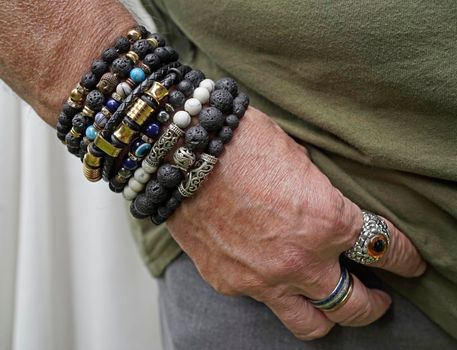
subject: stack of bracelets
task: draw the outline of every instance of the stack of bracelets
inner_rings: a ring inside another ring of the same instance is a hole
[[[138,26],[117,39],[113,47],[106,49],[72,91],[58,118],[57,136],[67,147],[68,151],[82,160],[84,176],[90,181],[95,182],[103,178],[113,192],[122,193],[126,200],[131,201],[130,212],[135,218],[142,219],[149,217],[153,223],[157,225],[166,221],[186,198],[192,196],[211,172],[238,125],[248,107],[249,99],[247,95],[239,92],[236,82],[230,78],[224,78],[215,82],[206,78],[202,72],[181,64],[178,53],[158,34],[152,34],[142,26]]]

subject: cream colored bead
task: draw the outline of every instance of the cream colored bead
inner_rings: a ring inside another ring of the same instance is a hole
[[[123,192],[122,191],[123,196],[126,200],[131,201],[137,197],[138,193],[132,190],[129,186],[125,186]]]
[[[209,79],[204,79],[199,85],[200,87],[204,87],[205,88],[211,93],[214,89],[215,84],[213,80]]]
[[[142,167],[146,173],[151,174],[155,173],[157,171],[157,167],[153,166],[148,163],[144,161],[142,163]]]
[[[151,177],[151,175],[146,172],[141,166],[140,168],[136,169],[134,175],[135,180],[142,184],[146,184],[148,182]]]
[[[128,183],[128,187],[129,187],[134,191],[138,193],[139,193],[144,189],[144,185],[136,180],[135,178],[130,178],[129,182]]]
[[[187,100],[184,105],[184,110],[188,112],[190,114],[188,115],[194,116],[201,112],[202,106],[201,102],[197,99],[195,98],[191,98]]]
[[[210,93],[207,88],[203,87],[199,87],[194,90],[193,97],[200,101],[200,102],[202,105],[207,103],[208,102],[210,97]]]
[[[173,117],[173,123],[177,125],[179,128],[184,129],[188,127],[190,125],[191,121],[191,117],[189,113],[185,111],[179,111],[175,113]]]

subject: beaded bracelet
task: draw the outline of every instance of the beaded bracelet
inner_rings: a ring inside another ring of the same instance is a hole
[[[134,43],[141,38],[141,33],[143,33],[147,30],[142,26],[138,26],[127,33],[127,36],[122,36],[117,39],[114,46],[104,51],[100,59],[93,62],[91,68],[91,72],[84,74],[79,83],[72,91],[64,106],[63,110],[59,116],[57,127],[57,135],[60,140],[65,143],[67,134],[69,133],[72,128],[72,121],[74,116],[82,109],[85,98],[89,93],[100,85],[100,80],[109,68],[112,62],[116,59],[119,54],[127,52]],[[71,153],[76,153],[76,147],[75,147],[69,151],[74,151]]]

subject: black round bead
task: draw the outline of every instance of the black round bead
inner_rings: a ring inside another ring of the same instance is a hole
[[[166,218],[167,219],[173,214],[173,210],[165,206],[161,206],[157,209],[157,213],[161,216]]]
[[[227,90],[233,96],[231,97],[236,97],[238,92],[238,87],[236,82],[234,79],[225,77],[227,78],[218,79],[215,83],[215,90],[222,90],[220,89]]]
[[[73,116],[69,116],[67,113],[63,112],[62,111],[59,115],[58,119],[58,123],[65,127],[71,127],[72,123],[72,120]]]
[[[223,125],[224,121],[224,116],[220,110],[214,107],[206,107],[204,108],[203,108],[199,115],[199,117],[200,125],[208,131],[216,131],[220,129]]]
[[[57,136],[59,140],[65,142],[66,137],[67,133],[65,132],[57,132]]]
[[[77,148],[79,153],[80,143],[80,139],[75,138],[71,133],[68,133],[66,136],[65,140],[67,145],[67,147],[72,148]]]
[[[199,86],[200,82],[204,80],[205,78],[205,77],[204,73],[199,70],[191,70],[191,71],[187,73],[184,77],[184,79],[190,81],[193,85],[195,88]]]
[[[234,101],[233,107],[233,111],[232,111],[234,115],[235,115],[240,119],[244,116],[246,109],[241,103],[235,103]]]
[[[115,49],[120,53],[125,53],[129,51],[130,49],[130,42],[127,37],[123,36],[122,36],[118,38],[117,37],[115,44]]]
[[[154,71],[161,67],[161,63],[160,59],[156,54],[152,53],[146,55],[143,61],[152,71]]]
[[[185,143],[188,148],[193,151],[199,150],[203,150],[207,145],[209,141],[209,137],[207,132],[202,126],[198,125],[190,127],[186,132],[185,135]]]
[[[180,201],[178,201],[175,197],[170,197],[166,203],[166,207],[173,212],[180,206]]]
[[[148,217],[150,215],[146,215],[139,212],[136,208],[133,201],[132,202],[130,206],[130,212],[133,217],[139,219],[143,219]]]
[[[180,91],[176,90],[173,90],[169,95],[168,101],[174,108],[178,109],[183,107],[186,100],[186,98],[184,94]]]
[[[135,207],[136,211],[144,215],[150,215],[157,209],[155,204],[150,197],[143,193],[141,194],[140,194],[134,199],[132,203],[133,205],[131,206]]]
[[[69,127],[67,126],[62,125],[59,121],[56,126],[56,131],[59,133],[67,133],[69,131]]]
[[[104,101],[105,99],[103,94],[98,90],[93,90],[87,95],[85,103],[87,107],[88,107],[95,112],[99,111],[103,107]]]
[[[109,64],[102,60],[95,60],[92,64],[91,69],[93,74],[94,74],[99,77],[109,70]]]
[[[235,97],[234,102],[236,104],[241,104],[247,109],[249,105],[250,101],[248,96],[245,93],[241,92]]]
[[[229,126],[232,130],[234,130],[238,127],[239,123],[239,120],[237,116],[232,114],[229,114],[225,119],[225,125]]]
[[[72,125],[75,131],[82,133],[85,131],[87,123],[88,123],[87,117],[80,113],[74,117],[72,121]]]
[[[162,216],[157,212],[150,216],[151,221],[156,225],[159,225],[166,221],[167,218]]]
[[[148,37],[150,33],[143,25],[139,25],[134,28],[140,33],[142,38],[144,38],[144,39]]]
[[[63,113],[64,113],[69,117],[73,117],[77,112],[78,114],[79,110],[80,109],[74,108],[67,103],[69,102],[65,102],[63,106]],[[91,72],[90,74],[92,74]]]
[[[225,147],[224,148],[224,144],[221,139],[217,138],[213,138],[209,143],[207,152],[211,155],[215,156],[216,157],[220,156],[223,152]]]
[[[79,157],[80,148],[79,146],[75,147],[68,146],[68,145],[67,143],[67,148],[68,152],[78,157]]]
[[[226,126],[223,126],[220,131],[219,130],[218,136],[225,145],[227,143],[232,139],[233,135],[233,131],[230,127]]]
[[[171,165],[172,164],[165,163],[158,168],[157,173],[157,180],[160,184],[166,188],[174,188],[178,186],[182,180],[182,175],[181,171],[177,168]]]
[[[154,50],[154,54],[156,54],[160,59],[162,63],[166,63],[170,62],[170,60],[171,56],[169,51],[165,48],[163,47],[159,47]]]
[[[165,40],[160,34],[156,33],[153,33],[148,36],[153,38],[158,41],[159,46],[164,46],[166,45],[166,41]]]
[[[124,57],[120,57],[116,59],[115,59],[112,64],[112,69],[113,73],[117,74],[122,78],[126,78],[130,75],[129,74],[133,67],[132,63],[128,58]]]
[[[145,192],[148,197],[150,197],[152,202],[156,204],[158,204],[162,202],[167,199],[168,199],[169,195],[169,193],[165,187],[160,184],[157,180],[150,180],[146,187]]]
[[[83,137],[83,138],[80,143],[80,149],[81,155],[83,155],[87,153],[87,149],[90,142],[90,141],[87,137]]]
[[[233,98],[231,94],[226,90],[216,90],[211,93],[209,101],[210,106],[212,106],[218,108],[221,112],[226,113],[231,113],[232,111]]]
[[[121,193],[123,190],[125,186],[125,183],[123,183],[119,182],[114,179],[111,179],[109,182],[109,187],[112,192],[117,193]]]
[[[109,64],[110,64],[116,59],[119,57],[117,50],[113,47],[105,50],[102,54],[102,59]]]
[[[80,84],[87,89],[91,90],[95,89],[98,81],[97,76],[91,72],[85,74],[81,77]]]
[[[141,60],[142,59],[146,56],[151,49],[151,45],[150,44],[147,40],[143,39],[140,39],[133,44],[131,50],[138,54]]]
[[[185,200],[186,197],[183,196],[179,191],[180,190],[174,190],[172,194],[172,198],[176,199],[176,200],[180,203]]]
[[[194,86],[193,85],[190,81],[186,80],[182,80],[176,87],[177,90],[180,91],[187,97],[191,96],[194,90]]]
[[[168,50],[170,57],[170,62],[173,62],[178,60],[179,59],[179,55],[177,51],[173,48],[169,46],[167,46],[163,47],[167,50]]]

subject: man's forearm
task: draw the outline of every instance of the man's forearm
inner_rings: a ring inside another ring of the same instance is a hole
[[[117,37],[123,34],[136,23],[134,18],[122,4],[115,0],[54,0],[40,1],[18,0],[0,0],[0,24],[2,28],[0,32],[0,78],[13,88],[17,94],[31,105],[43,119],[51,125],[55,127],[58,112],[70,91],[89,68],[92,61]]]

